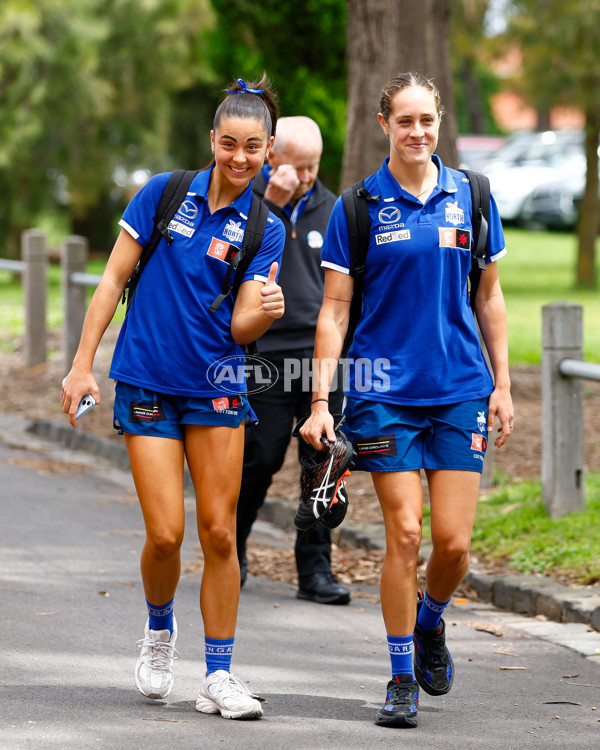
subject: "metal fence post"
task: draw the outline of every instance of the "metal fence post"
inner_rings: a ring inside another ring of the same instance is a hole
[[[566,302],[556,302],[543,307],[542,364],[542,491],[543,501],[551,517],[555,518],[585,508],[583,465],[584,449],[583,426],[583,384],[581,380],[563,376],[559,371],[560,361],[566,358],[582,361],[583,357],[583,310],[581,306]]]
[[[83,237],[74,235],[64,239],[61,245],[62,289],[64,312],[63,344],[65,361],[65,372],[69,371],[78,346],[86,311],[86,287],[79,285],[71,284],[71,274],[85,271],[88,251],[88,240]]]
[[[24,343],[25,365],[29,367],[46,362],[46,318],[47,296],[47,264],[46,241],[44,233],[37,229],[26,229],[21,236],[21,256],[24,264],[23,279],[23,285],[25,316],[25,339]]]

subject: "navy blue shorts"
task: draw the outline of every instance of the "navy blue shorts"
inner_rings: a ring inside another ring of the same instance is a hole
[[[184,425],[198,425],[238,427],[245,418],[256,421],[256,417],[250,406],[246,395],[224,395],[213,399],[181,396],[156,392],[117,381],[115,389],[114,416],[113,425],[120,433],[171,438],[184,440]]]
[[[356,469],[371,472],[406,471],[423,469],[473,471],[481,473],[487,444],[487,429],[488,399],[484,398],[455,404],[417,407],[347,398],[345,409],[346,421],[343,430],[352,443],[357,453]]]

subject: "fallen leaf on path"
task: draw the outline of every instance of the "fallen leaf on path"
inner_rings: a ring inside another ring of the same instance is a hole
[[[501,626],[490,624],[492,623],[480,622],[467,622],[463,624],[473,627],[476,630],[482,632],[486,632],[500,638],[503,637],[503,631]]]
[[[502,666],[498,667],[498,669],[506,671],[522,671],[526,670],[526,667],[520,666]]]

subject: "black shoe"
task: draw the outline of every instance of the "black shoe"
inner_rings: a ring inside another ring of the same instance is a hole
[[[376,715],[375,724],[382,726],[410,728],[417,727],[418,723],[417,713],[419,701],[419,686],[410,674],[399,674],[394,676],[387,686],[386,702]]]
[[[297,594],[298,599],[308,600],[323,604],[346,604],[350,602],[350,591],[338,582],[332,572],[323,572],[299,578],[299,588]]]
[[[295,527],[300,530],[307,530],[318,522],[331,505],[339,502],[338,491],[345,477],[350,475],[349,469],[352,465],[355,454],[353,447],[342,432],[338,430],[334,444],[329,443],[326,439],[322,439],[327,452],[315,451],[313,456],[301,458],[303,469],[301,480],[301,496],[299,506],[295,518]]]
[[[450,692],[454,677],[454,668],[452,659],[445,642],[445,623],[442,618],[439,625],[424,631],[416,624],[414,634],[414,666],[415,676],[419,684],[427,694],[438,696]],[[423,602],[419,601],[417,607],[417,614]]]

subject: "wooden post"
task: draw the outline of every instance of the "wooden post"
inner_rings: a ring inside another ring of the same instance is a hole
[[[46,362],[46,317],[47,295],[47,266],[46,239],[44,233],[37,229],[26,229],[21,236],[21,256],[24,263],[23,285],[25,316],[25,334],[24,349],[26,366],[29,367]]]
[[[561,375],[559,371],[559,362],[566,358],[583,360],[583,310],[581,306],[566,302],[556,302],[543,307],[542,366],[542,489],[543,501],[551,517],[556,518],[585,508],[583,460],[584,454],[583,424],[583,385],[582,380]]]
[[[73,235],[62,241],[61,248],[62,280],[62,289],[64,309],[63,338],[65,372],[69,371],[79,343],[86,311],[86,287],[81,285],[75,285],[71,283],[71,274],[75,272],[84,272],[86,267],[88,248],[88,241],[84,237]]]

